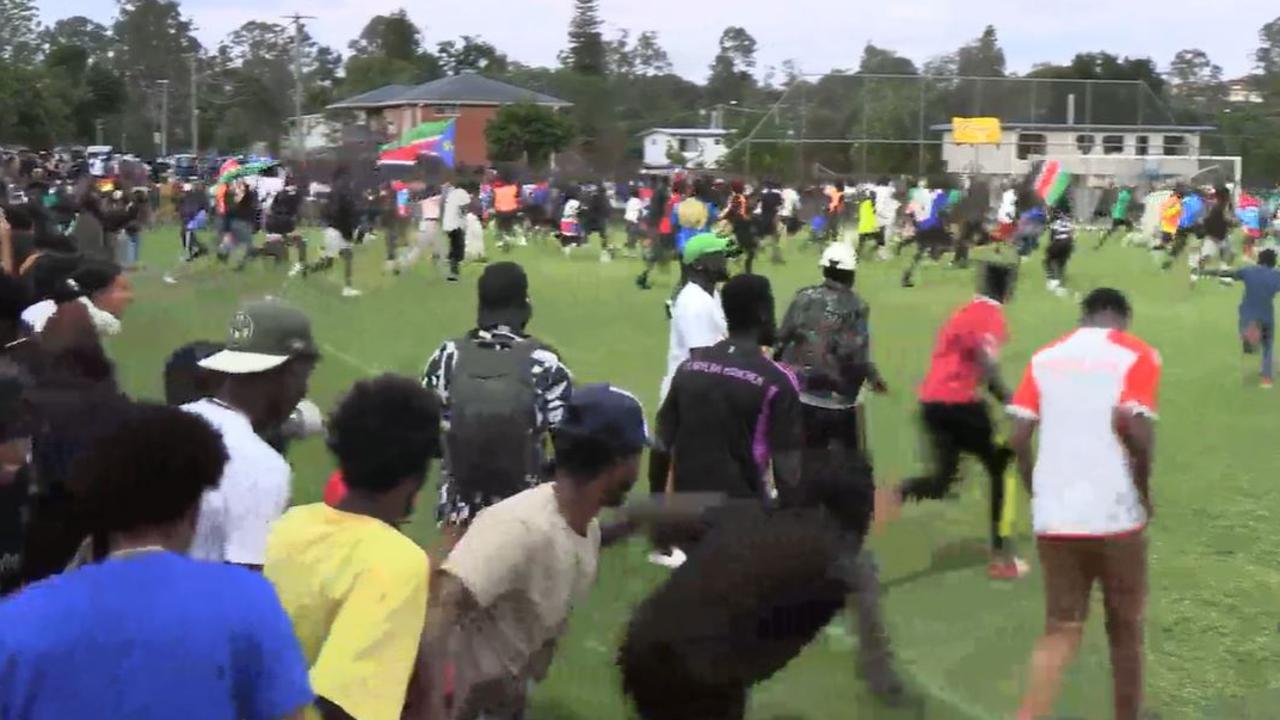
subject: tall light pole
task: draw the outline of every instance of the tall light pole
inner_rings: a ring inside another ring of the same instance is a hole
[[[168,93],[170,81],[166,79],[162,79],[157,82],[161,87],[162,94],[161,99],[160,128],[161,140],[160,157],[168,157]]]
[[[197,158],[199,154],[198,91],[198,53],[193,52],[190,57],[190,74],[191,114],[190,118],[191,126],[191,154]]]
[[[295,97],[294,136],[295,162],[299,162],[303,160],[305,152],[304,146],[305,138],[302,122],[302,46],[303,19],[315,19],[315,16],[303,16],[296,12],[291,15],[282,17],[292,22],[294,30],[294,63]]]

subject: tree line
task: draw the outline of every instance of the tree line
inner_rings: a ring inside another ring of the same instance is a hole
[[[739,136],[793,140],[798,137],[849,138],[849,143],[807,146],[784,142],[739,145],[729,159],[731,167],[786,176],[819,167],[907,172],[937,166],[936,146],[923,159],[918,145],[862,142],[857,139],[919,139],[922,113],[930,119],[956,114],[1023,112],[1061,119],[1067,95],[1037,89],[1070,80],[1132,81],[1130,85],[1099,85],[1088,109],[1094,122],[1145,120],[1216,126],[1206,138],[1201,153],[1241,155],[1251,177],[1280,178],[1280,16],[1258,29],[1254,72],[1246,80],[1264,102],[1232,102],[1223,69],[1199,48],[1179,51],[1163,70],[1151,57],[1120,57],[1107,51],[1081,52],[1064,64],[1040,64],[1021,76],[1045,82],[1000,82],[1011,76],[994,26],[954,51],[917,63],[888,49],[867,44],[857,67],[834,69],[819,77],[801,75],[796,61],[760,68],[755,38],[743,27],[727,26],[719,36],[705,83],[677,75],[656,31],[607,30],[596,0],[576,0],[563,51],[554,67],[526,66],[475,34],[430,43],[404,10],[372,17],[343,51],[325,45],[287,22],[249,21],[211,48],[201,44],[177,0],[118,0],[116,18],[107,26],[77,15],[42,27],[33,0],[0,0],[0,141],[38,147],[103,140],[146,156],[158,152],[157,133],[166,125],[169,151],[189,149],[198,135],[199,147],[238,150],[260,141],[277,149],[294,111],[294,82],[301,80],[303,113],[320,112],[333,101],[392,83],[416,84],[470,70],[573,102],[563,125],[526,111],[493,133],[501,154],[539,153],[539,143],[568,146],[586,167],[610,171],[634,164],[640,156],[639,132],[654,126],[705,126],[715,116]]]

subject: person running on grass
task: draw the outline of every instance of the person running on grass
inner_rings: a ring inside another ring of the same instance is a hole
[[[672,484],[676,492],[720,493],[731,499],[751,499],[765,505],[775,505],[783,486],[799,486],[803,442],[803,422],[797,381],[790,371],[762,352],[762,348],[774,345],[777,336],[771,287],[767,277],[743,274],[730,279],[723,288],[721,300],[729,336],[711,346],[693,350],[675,373],[658,414],[655,443],[669,455]]]
[[[292,508],[272,526],[263,573],[273,583],[302,647],[322,718],[399,718],[406,705],[426,617],[430,563],[424,551],[398,529],[410,519],[433,458],[440,456],[439,407],[435,396],[408,378],[387,375],[356,383],[338,405],[329,422],[328,448],[336,456],[346,490],[335,508],[321,502]]]
[[[1021,720],[1036,720],[1050,716],[1065,672],[1082,643],[1093,584],[1101,584],[1112,670],[1114,717],[1118,720],[1137,720],[1143,705],[1143,620],[1148,592],[1146,528],[1153,515],[1150,483],[1161,360],[1158,352],[1127,331],[1132,312],[1125,296],[1115,289],[1099,288],[1083,300],[1080,328],[1035,352],[1008,409],[1014,420],[1010,439],[1024,483],[1031,494],[1032,520],[1044,578],[1046,623],[1030,659],[1030,680],[1017,717]]]
[[[889,390],[870,356],[869,308],[853,289],[857,260],[852,248],[843,242],[831,244],[821,258],[824,283],[799,290],[787,311],[777,338],[776,357],[796,374],[799,384],[804,430],[803,484],[808,488],[829,496],[831,489],[809,486],[825,482],[840,482],[846,501],[829,508],[846,533],[860,541],[867,531],[874,495],[861,399],[865,389],[884,394]],[[853,617],[860,634],[860,669],[875,694],[891,700],[902,695],[902,684],[893,668],[888,636],[879,608],[880,583],[875,559],[868,551],[856,552],[849,562]],[[866,464],[865,472],[845,472],[839,469],[853,463]],[[809,504],[822,504],[816,499],[810,499]]]
[[[439,395],[448,428],[437,515],[447,548],[457,541],[481,510],[547,480],[543,446],[548,433],[562,421],[565,404],[573,393],[571,373],[556,352],[529,334],[527,327],[533,313],[526,273],[516,262],[498,262],[486,267],[477,284],[478,302],[477,327],[463,337],[445,341],[429,359],[422,380],[423,386]]]
[[[358,297],[363,294],[353,286],[353,267],[354,241],[360,219],[355,192],[350,183],[346,168],[341,166],[335,171],[325,214],[325,227],[321,258],[308,269],[309,273],[322,272],[331,269],[338,258],[342,259],[344,278],[343,297]]]
[[[1212,201],[1203,221],[1204,238],[1200,248],[1192,262],[1191,281],[1195,282],[1198,277],[1204,273],[1207,263],[1214,258],[1220,262],[1220,270],[1227,269],[1227,263],[1231,255],[1231,247],[1228,238],[1231,228],[1236,222],[1229,189],[1222,184],[1215,188]]]
[[[286,459],[261,436],[282,426],[306,396],[309,380],[320,357],[308,318],[300,311],[273,299],[248,303],[231,318],[226,348],[200,361],[199,367],[221,374],[224,382],[216,395],[184,405],[182,409],[200,417],[218,430],[230,456],[218,488],[207,493],[201,503],[197,532],[190,553],[198,559],[260,568],[264,564],[269,528],[287,509],[291,493],[292,471]]]
[[[1120,230],[1133,233],[1134,225],[1130,217],[1133,189],[1127,185],[1118,189],[1111,211],[1111,227],[1101,236],[1094,249],[1101,249],[1114,233]]]
[[[511,720],[525,717],[532,685],[545,677],[575,606],[580,606],[595,581],[601,547],[624,537],[634,526],[628,522],[602,528],[598,517],[605,508],[619,508],[638,477],[641,455],[648,441],[643,408],[629,392],[605,384],[578,388],[565,408],[564,421],[552,434],[555,462],[554,480],[526,490],[482,511],[434,576],[423,644],[427,720]]]
[[[1244,292],[1238,309],[1239,329],[1245,354],[1253,354],[1261,351],[1260,385],[1266,390],[1272,387],[1274,370],[1273,351],[1275,336],[1274,298],[1280,291],[1280,273],[1277,269],[1277,251],[1269,247],[1258,254],[1258,265],[1250,265],[1234,270],[1206,271],[1206,275],[1236,279],[1244,283]]]
[[[902,500],[943,499],[959,480],[959,462],[962,452],[976,456],[985,468],[990,484],[989,524],[991,551],[988,574],[992,579],[1009,580],[1024,577],[1028,567],[1015,554],[1000,529],[1004,502],[1004,475],[1013,452],[996,444],[994,426],[986,403],[980,397],[984,386],[1002,407],[1010,396],[1000,376],[999,352],[1009,339],[1003,305],[1012,297],[1017,272],[1013,267],[986,263],[979,269],[979,294],[952,314],[939,332],[924,381],[919,389],[921,416],[932,453],[931,473],[907,480],[897,490]]]
[[[669,186],[667,178],[660,178],[654,189],[653,195],[649,202],[647,219],[650,233],[650,245],[645,260],[645,269],[636,279],[636,285],[641,289],[650,289],[649,277],[654,267],[660,263],[666,263],[675,250],[675,235],[674,222],[675,208],[682,201],[683,183],[678,181]]]
[[[29,718],[132,718],[138,720],[171,720],[175,718],[244,718],[250,720],[301,720],[314,698],[297,638],[269,582],[256,573],[226,564],[197,561],[184,556],[195,537],[201,495],[216,488],[228,456],[218,432],[198,417],[165,406],[139,405],[124,409],[115,426],[98,437],[77,466],[72,482],[89,531],[106,539],[107,557],[30,586],[0,605],[0,667],[5,667],[0,700],[6,716]]]
[[[659,402],[665,401],[676,372],[695,349],[713,346],[727,336],[727,326],[717,286],[728,279],[727,240],[710,233],[705,233],[694,238],[686,245],[683,261],[689,281],[681,289],[670,309],[669,347],[667,357],[667,368],[660,387]],[[649,455],[649,483],[651,495],[661,495],[667,490],[670,456],[662,447],[653,447]],[[683,560],[684,554],[674,548],[660,548],[649,557],[651,562],[665,566],[678,566]]]
[[[1072,223],[1070,206],[1064,198],[1051,212],[1052,218],[1049,227],[1049,243],[1046,249],[1044,264],[1045,272],[1048,279],[1046,286],[1049,291],[1064,298],[1069,292],[1065,285],[1067,264],[1074,250],[1074,228]]]

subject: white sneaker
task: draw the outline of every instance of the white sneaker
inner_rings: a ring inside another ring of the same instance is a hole
[[[1051,279],[1046,282],[1046,289],[1052,292],[1056,292],[1059,287],[1058,281]]]
[[[353,298],[360,297],[364,294],[359,290],[353,287],[348,286],[343,288],[341,295],[346,298]]]
[[[687,560],[687,555],[680,548],[673,547],[666,554],[658,551],[651,552],[648,557],[648,561],[653,564],[670,569],[675,569],[681,567]]]
[[[600,258],[600,263],[605,264],[612,262],[612,254],[608,251],[602,251]]]
[[[178,280],[170,274],[166,274],[162,278],[163,282],[169,285],[174,285],[178,284]]]
[[[384,263],[384,273],[393,273],[398,270],[398,266],[395,260],[385,260]]]
[[[295,263],[288,272],[287,276],[291,278],[296,277],[302,274],[305,269],[303,263]]]
[[[572,245],[565,245],[562,249],[563,254],[567,258],[571,256],[572,252]]]

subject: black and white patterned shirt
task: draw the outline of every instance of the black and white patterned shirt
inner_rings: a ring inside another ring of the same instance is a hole
[[[546,438],[549,431],[561,422],[567,402],[572,392],[572,376],[555,351],[542,347],[533,351],[531,375],[537,399],[535,407],[535,435],[540,443]],[[441,489],[440,502],[437,508],[437,522],[452,524],[466,524],[481,510],[506,498],[474,492],[470,497],[459,496],[446,463],[441,467]],[[457,340],[446,340],[428,361],[422,380],[423,387],[436,393],[441,403],[446,432],[450,414],[450,387],[458,354]],[[503,326],[472,330],[467,336],[467,340],[481,345],[497,343],[505,344],[530,338]],[[526,479],[529,488],[549,479],[540,475],[529,475]]]

